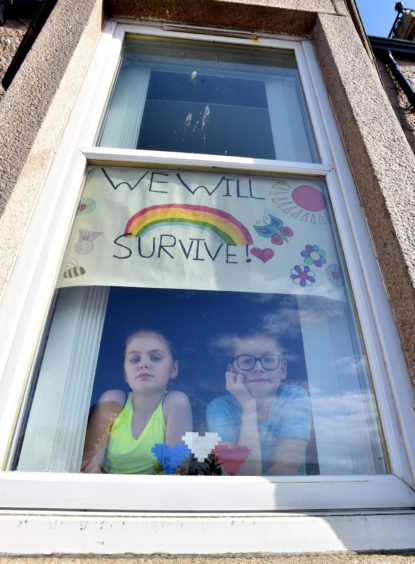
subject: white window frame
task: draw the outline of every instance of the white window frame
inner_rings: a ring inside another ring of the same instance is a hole
[[[220,37],[194,31],[190,27],[186,32],[152,26],[121,24],[110,20],[106,26],[72,114],[26,235],[16,266],[0,307],[0,430],[0,462],[0,503],[6,508],[79,510],[81,500],[83,509],[123,511],[287,511],[371,508],[409,508],[414,506],[415,446],[408,433],[415,427],[412,389],[400,343],[387,299],[373,248],[349,167],[315,57],[310,41],[282,39],[259,35],[254,46],[292,49],[295,54],[322,164],[300,163],[233,157],[100,148],[94,144],[102,117],[117,71],[125,33],[188,39],[237,45],[252,45],[249,35],[242,33]],[[76,208],[87,164],[117,164],[212,170],[216,169],[289,174],[325,178],[329,191],[363,333],[391,469],[390,475],[366,476],[215,477],[89,475],[6,471],[7,461],[21,407],[24,403],[32,366],[52,299],[59,267]]]

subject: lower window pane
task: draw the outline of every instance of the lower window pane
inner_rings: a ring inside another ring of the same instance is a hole
[[[105,168],[93,168],[89,173],[60,277],[60,289],[42,358],[16,442],[11,466],[18,471],[92,472],[125,474],[240,475],[346,475],[387,473],[387,467],[368,365],[355,314],[326,188],[320,180],[197,172]]]

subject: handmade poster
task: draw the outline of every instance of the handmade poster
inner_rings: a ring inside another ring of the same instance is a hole
[[[318,180],[234,173],[111,167],[93,167],[88,174],[59,278],[58,286],[95,285],[296,294],[321,296],[345,301],[343,272],[336,246],[330,211],[324,183]]]

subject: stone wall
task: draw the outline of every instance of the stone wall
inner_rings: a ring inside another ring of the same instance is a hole
[[[5,24],[0,27],[0,82],[8,68],[29,25],[29,20],[24,20],[10,21],[6,20]],[[0,83],[0,101],[1,101],[4,95],[4,90]]]
[[[406,96],[391,72],[387,66],[382,61],[378,59],[377,64],[383,85],[393,108],[399,120],[408,142],[415,154],[415,109],[410,105]],[[395,57],[401,71],[410,82],[415,90],[415,60]]]

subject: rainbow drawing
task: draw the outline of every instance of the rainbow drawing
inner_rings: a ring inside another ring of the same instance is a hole
[[[152,228],[157,227],[163,224],[190,224],[202,229],[207,229],[214,233],[225,243],[240,246],[254,243],[248,229],[232,215],[222,210],[204,206],[185,204],[167,204],[152,206],[142,209],[131,217],[127,223],[123,234],[137,237],[141,237]]]

